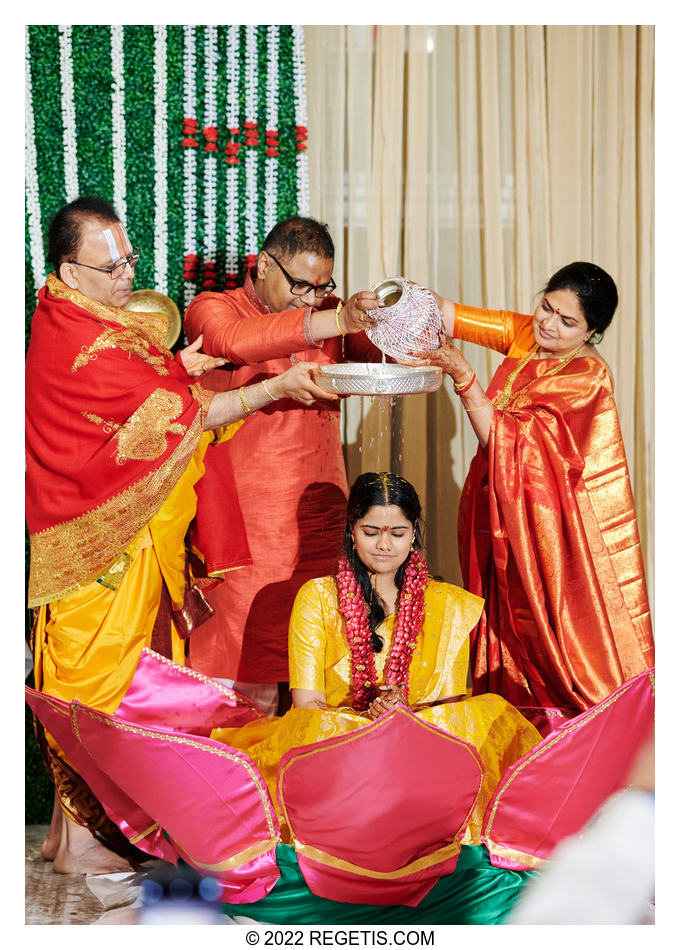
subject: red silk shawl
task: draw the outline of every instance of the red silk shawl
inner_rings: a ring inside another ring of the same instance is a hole
[[[494,691],[520,707],[561,707],[571,716],[599,702],[627,680],[653,665],[653,638],[635,510],[611,378],[604,362],[590,356],[577,358],[555,376],[544,375],[554,366],[554,360],[530,360],[514,383],[515,392],[531,380],[530,386],[505,410],[494,413],[487,453],[480,448],[472,463],[461,497],[458,523],[461,564],[465,588],[485,598],[485,612],[470,647],[475,693]],[[493,398],[520,360],[507,357],[496,373],[487,392]]]
[[[136,313],[103,305],[68,287],[51,273],[41,291],[33,320],[26,367],[27,514],[31,551],[28,603],[33,606],[57,599],[99,578],[160,508],[187,467],[199,443],[212,394],[193,383],[182,365],[164,345],[168,317],[162,314]]]

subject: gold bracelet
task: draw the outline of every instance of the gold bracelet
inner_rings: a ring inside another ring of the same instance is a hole
[[[245,386],[241,386],[238,390],[238,394],[243,408],[244,412],[248,415],[254,414],[257,410],[255,409],[251,409],[248,404],[245,397]]]
[[[469,377],[462,383],[458,384],[454,381],[454,389],[458,394],[463,390],[470,384],[473,379],[475,375],[475,371],[473,370]]]
[[[482,409],[488,406],[493,404],[491,400],[486,400],[488,401],[478,407],[468,408],[464,407],[467,413],[471,413]]]
[[[275,396],[274,398],[266,384],[266,381],[263,379],[260,381],[265,391],[269,397],[272,402],[277,401]]]
[[[337,306],[335,312],[335,320],[337,328],[341,336],[345,337],[346,332],[341,329],[339,321],[339,312],[343,309],[344,305],[342,301],[340,301]]]

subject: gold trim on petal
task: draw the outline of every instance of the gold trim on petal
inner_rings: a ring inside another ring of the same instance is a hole
[[[464,822],[461,827],[466,828],[480,793],[484,769],[477,749],[469,746],[467,742],[459,737],[445,732],[434,725],[425,721],[419,716],[401,707],[397,707],[387,715],[392,716],[398,715],[416,719],[419,725],[456,745],[461,746],[472,758],[479,772],[479,785]],[[357,730],[344,735],[343,740],[335,743],[331,746],[313,747],[290,758],[286,764],[279,767],[276,782],[276,787],[284,818],[289,828],[294,832],[294,825],[289,816],[283,789],[283,778],[287,770],[299,760],[314,755],[322,754],[328,750],[340,746],[357,739]],[[364,730],[363,734],[385,725],[385,717],[381,717],[364,726],[358,727]],[[354,715],[361,717],[361,713],[351,710]]]
[[[359,866],[313,847],[309,845],[305,845],[294,838],[293,842],[296,852],[304,857],[324,865],[355,874],[359,876],[369,877],[381,880],[396,880],[432,867],[458,855],[461,849],[461,840],[455,841],[435,851],[416,859],[403,867],[392,871],[378,871]]]
[[[143,839],[156,830],[160,827],[157,821],[150,826],[146,829],[140,833],[128,839],[133,844],[134,844]]]
[[[532,869],[538,869],[548,864],[549,860],[540,858],[535,855],[512,849],[488,840],[483,835],[482,842],[486,847],[488,851],[497,857],[504,858],[519,864],[523,864]]]
[[[142,649],[142,653],[146,653],[163,663],[174,667],[180,674],[185,675],[204,683],[217,689],[226,696],[236,700],[237,704],[242,705],[260,712],[257,706],[251,701],[232,690],[224,684],[188,666],[179,664],[169,658],[157,653],[145,645]]]
[[[165,743],[188,746],[228,760],[242,767],[254,784],[259,794],[271,838],[280,843],[280,834],[272,819],[269,794],[264,779],[244,753],[229,752],[227,747],[217,748],[182,734],[167,735],[150,728],[130,725],[119,720],[106,718],[95,710],[73,700],[71,704],[74,731],[81,742],[78,730],[78,712],[84,714],[108,727],[132,734],[150,737]]]
[[[265,853],[274,849],[280,842],[280,837],[270,839],[251,846],[220,862],[214,864],[197,861],[174,837],[169,836],[171,842],[182,855],[187,857],[191,864],[209,871],[220,872],[231,870],[244,865]]]
[[[482,828],[482,836],[487,839],[490,835],[493,822],[503,794],[518,775],[531,763],[550,749],[565,736],[583,727],[585,723],[595,718],[626,694],[633,685],[632,681],[627,682],[625,690],[623,687],[607,700],[592,708],[580,722],[564,726],[549,739],[545,745],[539,745],[534,751],[530,752],[526,758],[498,789],[495,795],[495,800],[488,818],[484,820]],[[649,672],[650,680],[653,687],[653,673]]]

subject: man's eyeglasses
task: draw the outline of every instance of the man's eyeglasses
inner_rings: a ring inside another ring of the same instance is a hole
[[[289,274],[275,256],[271,252],[267,251],[268,256],[272,258],[278,266],[289,283],[291,293],[296,296],[304,296],[312,291],[316,297],[323,298],[328,297],[337,286],[332,277],[327,284],[315,285],[309,283],[309,282],[297,280]]]
[[[92,269],[108,274],[111,279],[114,280],[122,276],[128,264],[133,270],[139,260],[140,256],[140,249],[134,246],[131,254],[114,264],[108,268],[102,268],[89,265],[69,259],[68,263],[86,267]]]

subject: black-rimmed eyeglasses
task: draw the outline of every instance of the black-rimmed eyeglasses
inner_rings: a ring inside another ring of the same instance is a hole
[[[108,268],[102,268],[89,265],[69,259],[68,263],[93,269],[107,274],[113,280],[117,279],[122,276],[127,265],[134,269],[140,258],[140,249],[134,246],[131,254],[117,262]]]
[[[327,284],[314,285],[306,281],[297,280],[288,273],[280,262],[271,252],[267,251],[268,256],[272,258],[278,266],[289,283],[291,293],[296,296],[304,296],[311,292],[317,297],[324,298],[332,294],[337,285],[332,277]]]

